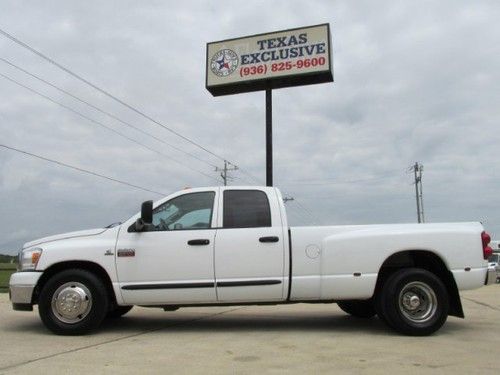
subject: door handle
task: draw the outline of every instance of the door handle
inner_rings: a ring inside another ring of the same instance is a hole
[[[194,246],[207,245],[211,242],[207,239],[192,239],[194,240],[190,240],[186,243],[188,243],[188,245]]]
[[[260,236],[259,241],[263,243],[268,243],[277,242],[279,241],[279,237],[275,236],[269,236],[265,237],[261,237]]]
[[[117,252],[117,256],[120,257],[135,257],[135,249],[118,249]]]

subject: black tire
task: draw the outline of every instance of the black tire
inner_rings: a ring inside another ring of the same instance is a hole
[[[387,320],[385,316],[385,312],[383,310],[382,298],[381,297],[382,293],[378,293],[380,294],[374,297],[374,304],[377,316],[383,323],[392,328],[393,328],[389,322]]]
[[[379,292],[373,297],[374,305],[375,310],[379,319],[385,324],[390,327],[394,329],[388,320],[387,320],[384,306],[382,296],[383,298],[382,288],[380,288]]]
[[[405,268],[396,272],[389,277],[382,287],[376,306],[377,312],[388,325],[397,331],[406,335],[419,336],[430,335],[439,329],[446,321],[449,309],[449,296],[446,288],[441,280],[434,274],[426,270],[417,268]]]
[[[372,318],[376,313],[373,302],[370,298],[369,300],[361,300],[339,301],[337,302],[338,306],[346,313],[358,318]]]
[[[102,280],[92,273],[88,271],[80,269],[68,269],[56,274],[49,279],[41,290],[38,303],[39,307],[39,314],[45,326],[54,333],[61,335],[78,335],[87,334],[98,327],[106,315],[109,302],[106,288]]]
[[[129,312],[133,307],[134,306],[115,306],[115,308],[114,308],[107,313],[106,318],[110,319],[114,319],[119,318]]]

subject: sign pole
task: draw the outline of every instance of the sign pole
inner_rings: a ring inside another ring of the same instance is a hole
[[[223,40],[207,43],[206,54],[206,74],[205,85],[207,90],[214,96],[219,96],[258,91],[266,91],[266,186],[273,187],[273,155],[272,132],[272,91],[276,89],[297,86],[333,82],[333,72],[330,27],[328,23]]]
[[[273,186],[273,168],[272,131],[272,88],[266,88],[266,186]]]

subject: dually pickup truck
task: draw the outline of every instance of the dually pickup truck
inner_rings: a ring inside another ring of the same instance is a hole
[[[409,224],[345,226],[289,227],[281,193],[278,189],[270,187],[215,187],[182,190],[156,202],[144,201],[140,212],[125,222],[103,228],[69,233],[40,239],[25,244],[19,255],[19,270],[10,278],[10,298],[15,310],[32,310],[37,303],[41,319],[47,328],[57,334],[83,334],[97,328],[105,318],[118,317],[128,312],[134,305],[163,308],[167,311],[190,306],[205,306],[304,303],[337,303],[342,310],[356,317],[370,318],[376,315],[391,328],[408,335],[428,335],[439,329],[450,315],[464,318],[459,290],[471,289],[495,282],[495,277],[488,274],[487,258],[491,255],[490,238],[480,223]]]

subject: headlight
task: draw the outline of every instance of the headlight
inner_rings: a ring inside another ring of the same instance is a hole
[[[35,270],[42,253],[42,249],[40,248],[32,248],[34,249],[30,249],[22,250],[19,257],[19,265],[20,271],[33,270]]]

